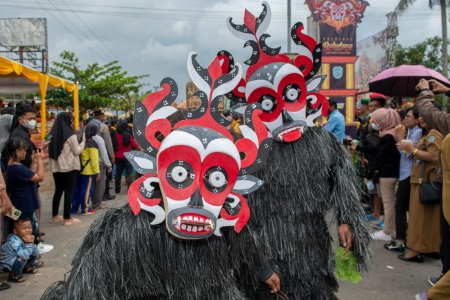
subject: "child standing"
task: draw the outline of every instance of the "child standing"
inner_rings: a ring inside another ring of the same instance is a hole
[[[21,216],[18,220],[14,221],[14,226],[13,233],[9,235],[6,243],[2,246],[0,254],[0,270],[9,271],[8,281],[18,283],[25,281],[26,279],[21,275],[22,273],[33,274],[37,273],[36,269],[41,267],[45,264],[41,261],[37,261],[39,254],[39,248],[33,243],[34,239],[34,235],[32,233],[32,224],[31,220],[23,216]]]
[[[30,168],[20,163],[25,159],[27,148],[27,144],[22,138],[12,137],[7,141],[6,150],[7,150],[8,162],[7,172],[8,184],[7,188],[10,195],[10,199],[14,207],[22,212],[21,216],[28,218],[31,222],[32,228],[32,235],[35,235],[38,225],[37,217],[35,212],[39,207],[39,203],[36,182],[42,182],[44,178],[44,171],[43,162],[44,154],[42,150],[38,149],[32,156],[32,162]]]
[[[94,184],[94,180],[96,181],[100,180],[99,155],[98,147],[97,143],[92,138],[98,133],[98,126],[91,122],[86,125],[85,129],[86,143],[81,155],[81,171],[77,178],[73,195],[71,213],[73,214],[77,212],[81,205],[81,214],[86,215],[95,213],[90,206],[90,200],[92,196]]]

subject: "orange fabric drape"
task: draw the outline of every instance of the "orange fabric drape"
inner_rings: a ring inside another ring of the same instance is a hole
[[[53,87],[62,87],[67,91],[72,93],[72,97],[74,110],[74,115],[78,116],[79,110],[78,103],[78,84],[66,80],[49,74],[45,74],[4,57],[0,56],[0,77],[14,77],[21,76],[32,82],[38,82],[41,98],[41,137],[43,140],[45,136],[46,120],[46,106],[45,104],[47,88],[49,84]],[[75,129],[78,129],[78,117],[75,117],[74,122]]]

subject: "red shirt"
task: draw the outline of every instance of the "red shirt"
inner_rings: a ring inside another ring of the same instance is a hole
[[[132,151],[132,149],[134,149],[138,148],[138,144],[137,144],[132,136],[130,138],[130,142],[128,146],[124,146],[123,143],[123,136],[118,131],[116,134],[117,145],[117,149],[115,153],[115,157],[118,158],[125,158],[125,157],[124,153]]]

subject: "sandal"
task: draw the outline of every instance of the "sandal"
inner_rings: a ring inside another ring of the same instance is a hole
[[[10,285],[4,282],[0,282],[0,290],[5,290],[11,287]]]
[[[30,266],[37,269],[40,268],[44,266],[44,262],[42,261],[35,261],[33,265],[27,265],[24,267]]]
[[[60,215],[58,215],[54,217],[48,222],[52,223],[56,223],[64,220],[64,218]]]
[[[14,274],[10,273],[7,280],[9,282],[20,283],[26,281],[26,278],[19,274]]]
[[[65,220],[63,225],[65,226],[69,226],[74,225],[82,222],[80,221],[82,220],[80,220],[76,218],[69,218],[71,219],[66,222],[66,220]]]
[[[101,206],[96,209],[106,209],[109,207],[105,205],[101,205]]]
[[[36,268],[32,266],[28,265],[26,265],[23,270],[22,273],[29,274],[36,274],[37,272]]]

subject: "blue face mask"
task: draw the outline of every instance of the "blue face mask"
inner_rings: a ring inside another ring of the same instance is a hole
[[[371,127],[373,128],[371,129],[378,130],[379,130],[379,127],[374,123],[372,123]]]

